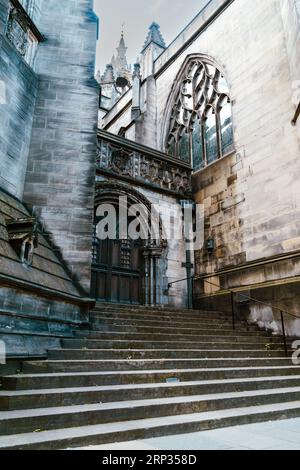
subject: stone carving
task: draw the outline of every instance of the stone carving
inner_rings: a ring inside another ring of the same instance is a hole
[[[26,267],[30,267],[33,262],[34,248],[38,248],[38,231],[37,220],[34,218],[25,218],[21,219],[16,219],[8,220],[6,223],[9,241],[12,246],[20,258],[22,262]]]
[[[121,176],[132,178],[159,188],[186,195],[191,192],[191,172],[186,168],[176,164],[177,163],[169,159],[166,154],[165,160],[157,158],[149,154],[139,153],[133,149],[131,151],[120,146],[118,147],[116,143],[111,143],[99,138],[98,142],[97,165],[99,169]]]
[[[113,150],[111,154],[111,158],[108,166],[109,170],[110,170],[119,175],[130,176],[132,176],[132,166],[133,164],[130,153],[126,152],[123,148],[117,150]]]
[[[29,65],[32,65],[37,45],[41,37],[38,38],[32,29],[36,29],[32,22],[26,13],[21,7],[17,7],[11,2],[9,13],[6,32],[6,36]]]

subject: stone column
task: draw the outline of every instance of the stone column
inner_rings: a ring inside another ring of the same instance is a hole
[[[143,294],[145,305],[149,305],[149,281],[150,277],[149,272],[149,255],[147,251],[143,253],[145,270],[143,280]]]

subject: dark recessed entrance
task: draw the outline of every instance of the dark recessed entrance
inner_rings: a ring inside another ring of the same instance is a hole
[[[107,240],[101,241],[96,239],[94,244],[98,245],[93,247],[96,252],[92,269],[92,295],[99,301],[118,303],[138,304],[143,302],[142,295],[143,262],[141,254],[141,242],[128,239],[126,240]]]

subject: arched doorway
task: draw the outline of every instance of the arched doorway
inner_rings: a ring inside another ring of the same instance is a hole
[[[131,239],[129,234],[125,239],[120,232],[120,212],[124,213],[124,208],[128,212],[128,208],[136,204],[142,205],[144,209],[143,215],[145,223],[149,223],[153,210],[149,201],[137,191],[120,183],[101,182],[96,187],[93,247],[92,282],[92,295],[98,302],[104,302],[126,304],[136,304],[155,305],[160,304],[162,282],[161,261],[163,257],[166,245],[162,238],[161,222],[158,216],[158,229],[154,240],[150,233],[147,238]],[[116,216],[116,230],[114,238],[98,239],[96,226],[103,215],[99,216],[99,207],[109,205],[114,207]],[[132,221],[132,216],[127,213],[126,221],[128,226]]]

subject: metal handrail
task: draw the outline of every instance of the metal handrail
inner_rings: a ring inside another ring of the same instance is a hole
[[[295,112],[295,114],[292,120],[292,125],[296,126],[297,121],[300,115],[300,101]]]
[[[246,294],[244,294],[230,288],[225,289],[229,294],[230,292],[231,300],[232,322],[233,330],[235,330],[236,317],[235,312],[235,304],[234,295],[237,294],[241,297],[251,301],[271,308],[276,310],[280,312],[282,331],[284,346],[284,350],[287,357],[288,357],[288,351],[287,338],[284,318],[284,314],[285,314],[297,319],[300,319],[300,316],[295,315],[288,311],[281,308],[277,307],[270,303],[265,302],[257,299]],[[216,287],[220,289],[220,285],[213,283],[204,278],[200,276],[191,276],[191,277],[174,281],[168,284],[168,290],[174,284],[188,280],[202,280],[208,284],[212,286]],[[213,274],[210,276],[212,277],[215,275]]]
[[[287,314],[297,319],[300,319],[300,316],[295,315],[290,312],[279,307],[274,306],[273,304],[262,301],[250,296],[246,294],[240,293],[238,290],[227,288],[224,289],[230,293],[237,294],[241,297],[243,297],[254,302],[270,307],[276,310],[281,311],[285,314]],[[203,281],[211,285],[220,289],[220,285],[211,282],[206,279],[203,279]],[[194,280],[201,280],[201,277],[198,277],[194,276]]]

